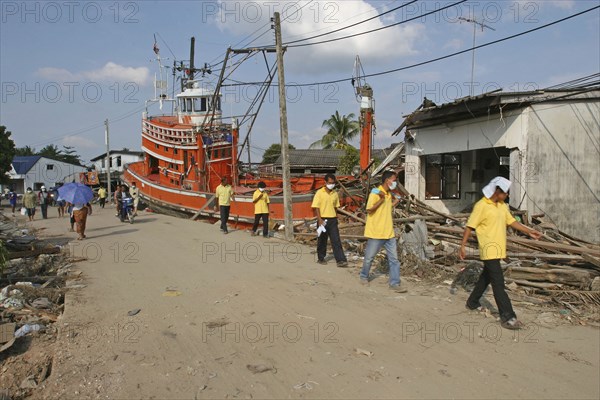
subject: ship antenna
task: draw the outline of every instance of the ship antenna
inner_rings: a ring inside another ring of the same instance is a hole
[[[154,88],[155,86],[155,99],[159,99],[161,102],[160,108],[162,109],[162,100],[167,98],[168,88],[168,84],[166,79],[164,79],[164,73],[165,73],[164,69],[160,55],[160,50],[158,46],[156,38],[156,34],[154,34],[154,41],[153,50],[156,55],[156,60],[159,66],[159,80],[157,80],[155,74]],[[158,95],[156,94],[158,90]]]

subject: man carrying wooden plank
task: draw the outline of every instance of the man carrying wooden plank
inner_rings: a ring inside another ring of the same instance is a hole
[[[460,259],[464,259],[466,255],[466,244],[473,230],[476,230],[479,247],[480,257],[484,264],[483,270],[475,286],[466,303],[466,307],[471,310],[475,310],[481,307],[480,299],[488,285],[491,284],[500,316],[502,327],[513,330],[522,329],[522,323],[517,318],[505,289],[504,277],[499,260],[506,258],[506,227],[509,226],[528,235],[537,240],[541,237],[541,233],[520,224],[510,213],[508,206],[505,202],[512,182],[502,177],[496,177],[482,189],[484,197],[476,203],[466,225],[464,232],[459,254]]]
[[[338,267],[348,267],[348,263],[342,247],[338,225],[337,214],[340,204],[338,193],[334,189],[336,184],[336,180],[334,174],[327,174],[325,177],[325,186],[318,190],[313,198],[312,207],[315,211],[317,218],[319,236],[317,240],[317,251],[318,263],[326,265],[325,257],[327,250],[327,242],[330,238],[335,259]]]

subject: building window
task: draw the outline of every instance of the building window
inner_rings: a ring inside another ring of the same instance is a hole
[[[426,187],[426,199],[460,199],[460,174],[461,156],[458,154],[438,154],[436,155],[430,155],[426,157],[426,169],[425,173]]]
[[[165,153],[166,152],[170,151],[168,150],[170,149],[166,146],[164,146]]]
[[[122,165],[121,156],[120,156],[116,157],[117,168],[118,167],[120,167]]]
[[[155,148],[158,149],[159,149],[159,145],[155,143]]]
[[[52,164],[47,164],[46,167],[47,170],[52,170],[54,169],[54,165]]]
[[[175,155],[178,154],[178,150],[179,149],[175,148],[174,147],[173,152]]]

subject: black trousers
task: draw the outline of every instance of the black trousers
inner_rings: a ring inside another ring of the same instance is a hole
[[[263,235],[264,237],[268,237],[268,220],[269,214],[267,213],[264,213],[260,214],[255,214],[255,218],[252,230],[254,232],[256,232],[258,228],[260,220],[262,219],[263,225]]]
[[[48,206],[49,205],[41,203],[43,204],[40,204],[41,211],[43,219],[47,219],[47,212]]]
[[[516,318],[511,302],[506,292],[504,278],[499,259],[483,260],[484,268],[474,288],[467,301],[467,307],[471,309],[475,309],[480,306],[479,300],[483,294],[488,285],[491,284],[495,301],[500,315],[501,321],[504,322],[512,318]]]
[[[230,210],[230,206],[219,206],[221,223],[221,229],[225,232],[227,232],[227,223],[229,216]]]
[[[324,260],[327,252],[327,242],[330,238],[334,256],[336,262],[346,262],[347,260],[343,250],[339,233],[338,222],[337,218],[325,218],[322,220],[327,221],[325,225],[326,232],[321,233],[317,241],[317,255],[319,260]]]
[[[99,201],[100,207],[103,208],[105,207],[106,198],[100,198]]]

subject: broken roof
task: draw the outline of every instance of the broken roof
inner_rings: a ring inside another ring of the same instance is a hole
[[[404,127],[408,129],[422,128],[435,125],[478,117],[526,107],[532,104],[547,102],[570,102],[596,100],[600,100],[600,87],[593,86],[579,89],[564,89],[542,90],[523,92],[503,92],[499,90],[482,94],[477,96],[467,96],[445,104],[420,108],[406,116],[402,124],[393,134],[398,135]]]

